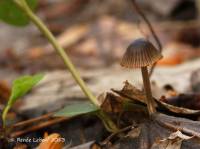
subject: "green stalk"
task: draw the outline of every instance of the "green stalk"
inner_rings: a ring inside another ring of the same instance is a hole
[[[3,111],[2,115],[3,127],[4,129],[6,126],[6,117],[8,112],[10,108],[10,106],[6,106],[4,110]]]
[[[106,129],[110,132],[115,133],[119,131],[119,130],[115,124],[110,118],[107,114],[106,116],[106,112],[105,114],[104,112],[100,110],[97,114],[97,115],[102,121]]]
[[[94,105],[99,106],[100,104],[97,100],[95,96],[94,96],[81,78],[79,74],[72,63],[68,56],[65,52],[63,48],[58,44],[55,38],[51,32],[50,32],[46,26],[32,11],[27,4],[25,0],[14,0],[17,5],[23,10],[30,19],[40,30],[46,37],[55,49],[59,55],[60,55],[68,69],[71,73],[73,77],[79,85],[82,90],[85,94],[90,100]]]
[[[86,86],[84,82],[81,78],[78,72],[67,55],[64,50],[58,43],[53,35],[48,29],[45,24],[41,21],[41,19],[37,17],[29,7],[26,2],[26,0],[14,0],[14,1],[26,14],[30,19],[39,29],[46,37],[55,49],[62,59],[64,61],[65,65],[68,69],[84,93],[94,105],[100,108],[100,104],[96,98],[92,93],[88,87]],[[97,115],[101,118],[106,127],[110,132],[114,132],[118,131],[118,129],[114,122],[104,112],[100,110],[100,111]]]

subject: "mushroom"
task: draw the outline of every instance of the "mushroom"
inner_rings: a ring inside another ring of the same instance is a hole
[[[158,61],[158,60],[162,58],[162,56],[160,52],[153,46],[153,44],[146,40],[141,38],[136,40],[129,45],[121,61],[121,66],[128,68],[141,68],[142,75],[144,87],[144,89],[146,96],[146,102],[148,110],[148,111],[150,115],[156,112],[155,105],[152,95],[151,90],[148,71],[147,66],[151,65]]]

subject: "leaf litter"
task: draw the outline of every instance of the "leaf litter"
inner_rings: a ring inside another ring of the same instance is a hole
[[[171,148],[178,149],[186,148],[189,146],[195,149],[200,147],[199,141],[200,137],[200,133],[199,128],[200,124],[199,122],[184,118],[171,116],[159,113],[154,114],[150,119],[144,112],[141,117],[141,109],[138,113],[136,105],[134,110],[133,106],[131,112],[126,109],[121,110],[124,115],[120,120],[123,121],[127,121],[124,119],[128,118],[130,123],[136,123],[137,129],[132,129],[127,132],[123,135],[118,135],[118,141],[110,142],[108,148],[116,148],[116,149],[124,147],[128,148],[161,149],[173,149]],[[144,107],[145,101],[145,97],[144,93],[126,81],[124,86],[121,90],[111,89],[116,94],[112,94],[113,97],[121,98],[121,104],[128,100],[128,105],[133,105],[138,104]],[[174,106],[154,98],[157,102],[157,108],[159,111],[161,108],[163,113],[169,114],[169,111],[163,111],[163,107],[175,114],[184,115],[199,114],[199,110],[195,110]],[[105,100],[110,100],[110,98],[105,98]],[[103,97],[109,97],[108,95]],[[115,107],[115,104],[111,105]],[[132,116],[134,112],[134,117]]]

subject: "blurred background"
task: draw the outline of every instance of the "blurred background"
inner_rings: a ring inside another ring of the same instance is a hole
[[[142,37],[149,40],[158,48],[158,44],[152,36],[148,26],[134,8],[131,1],[116,0],[40,0],[36,12],[56,37],[58,41],[66,50],[76,67],[77,66],[86,82],[89,81],[93,82],[92,90],[98,91],[98,81],[94,84],[95,81],[91,79],[93,75],[100,80],[104,80],[104,87],[100,87],[100,92],[115,86],[116,81],[121,86],[122,80],[133,79],[125,76],[119,65],[120,60],[127,46],[135,39]],[[199,18],[200,14],[200,0],[170,0],[166,1],[160,0],[139,0],[135,2],[150,22],[162,45],[162,51],[164,58],[158,62],[158,67],[168,68],[163,72],[163,76],[158,73],[158,78],[155,74],[157,80],[167,77],[164,82],[160,80],[162,87],[166,82],[174,84],[174,79],[169,80],[171,69],[173,74],[181,75],[173,70],[178,70],[179,66],[193,60],[197,60],[197,62],[191,64],[185,69],[180,68],[182,76],[186,76],[186,80],[191,80],[191,73],[186,75],[183,74],[188,68],[192,68],[192,71],[197,70],[198,66],[198,61],[200,54],[200,22]],[[1,98],[6,99],[7,94],[4,93],[4,88],[9,88],[13,79],[22,74],[32,74],[38,72],[47,72],[50,74],[55,73],[55,78],[58,78],[59,71],[66,70],[62,61],[48,42],[32,23],[25,27],[16,27],[0,22],[0,76],[2,92]],[[188,89],[191,82],[183,81],[179,79],[175,79],[177,88],[182,92]],[[121,77],[114,75],[121,72]],[[182,82],[187,82],[183,86]],[[4,104],[7,101],[2,100]],[[107,75],[107,79],[103,78]],[[89,71],[89,77],[87,74]]]
[[[158,44],[153,37],[148,26],[134,8],[131,1],[116,0],[40,0],[36,11],[37,15],[46,23],[48,27],[55,36],[62,47],[64,47],[83,78],[89,85],[96,95],[111,88],[120,87],[125,80],[129,80],[135,84],[141,85],[141,79],[138,74],[133,75],[120,67],[119,62],[128,45],[135,39],[140,38],[145,38],[153,43],[157,48],[162,51],[164,58],[158,62],[157,67],[162,68],[157,70],[153,76],[153,82],[154,80],[160,89],[167,84],[171,84],[180,92],[191,90],[194,88],[199,92],[199,81],[196,76],[200,74],[199,70],[200,42],[200,22],[199,18],[200,14],[200,0],[170,0],[166,1],[160,0],[139,0],[135,3],[144,14],[151,24],[162,45],[162,49],[159,49]],[[71,92],[70,97],[79,96],[78,92],[82,92],[70,76],[65,74],[65,67],[62,61],[55,51],[44,37],[32,23],[24,27],[16,27],[0,22],[0,97],[4,100],[1,100],[4,106],[8,95],[12,80],[23,74],[33,74],[37,72],[46,72],[50,85],[42,87],[47,89],[34,93],[35,97],[28,97],[28,103],[25,102],[28,107],[24,109],[27,109],[38,106],[38,101],[42,98],[45,104],[49,103],[53,104],[58,98],[65,99],[66,97],[65,88],[73,89],[74,93]],[[53,94],[47,96],[43,92],[47,93],[51,91]],[[62,89],[65,94],[57,94]],[[196,75],[192,75],[195,70]],[[53,82],[52,78],[57,78]],[[56,105],[55,109],[59,109]]]
[[[57,39],[70,55],[77,67],[78,66],[88,68],[107,67],[117,62],[121,57],[128,44],[133,40],[140,37],[147,38],[157,46],[154,39],[153,39],[148,27],[135,10],[130,1],[118,0],[60,0],[40,0],[36,12],[48,26],[51,31],[57,36]],[[198,7],[200,2],[197,0],[170,0],[166,1],[158,0],[138,0],[137,3],[151,23],[163,46],[163,50],[166,58],[170,57],[172,59],[165,59],[161,62],[163,65],[178,64],[186,60],[191,59],[199,55],[200,34],[199,27],[199,16],[200,12]],[[49,46],[46,40],[36,28],[31,24],[25,27],[14,27],[0,22],[0,50],[1,54],[0,63],[1,68],[7,68],[11,66],[23,72],[28,72],[32,73],[39,70],[45,70],[63,68],[63,64],[56,55],[51,46]]]

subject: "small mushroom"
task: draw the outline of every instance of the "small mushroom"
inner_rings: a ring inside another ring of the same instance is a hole
[[[152,97],[151,89],[148,72],[147,66],[151,65],[158,61],[158,60],[162,58],[162,56],[160,52],[153,46],[153,44],[146,40],[141,38],[136,40],[129,45],[123,57],[121,62],[121,66],[128,68],[141,68],[142,75],[143,79],[144,89],[145,90],[147,107],[150,115],[156,112],[155,105],[154,101]]]

